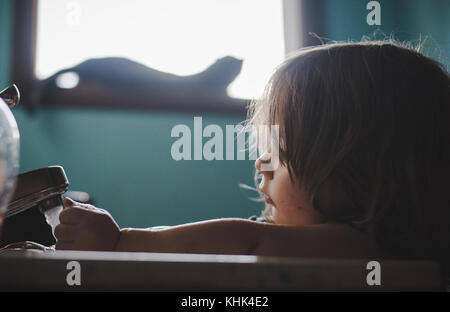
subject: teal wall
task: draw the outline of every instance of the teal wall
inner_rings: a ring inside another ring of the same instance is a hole
[[[360,40],[365,36],[378,39],[383,39],[385,34],[401,41],[410,41],[414,43],[423,42],[425,53],[446,64],[450,55],[450,1],[446,0],[379,0],[381,8],[381,26],[369,26],[365,20],[369,11],[365,8],[369,0],[322,0],[324,4],[324,22],[320,36],[326,38],[337,41],[346,40]]]
[[[11,16],[12,8],[12,0],[0,0],[0,91],[10,82],[11,66],[12,41],[12,20]]]
[[[253,164],[250,160],[196,161],[174,161],[171,156],[171,145],[177,139],[170,136],[172,127],[178,124],[186,124],[193,130],[193,114],[150,112],[105,111],[65,109],[39,110],[37,114],[31,116],[21,109],[16,109],[14,113],[18,123],[21,136],[21,172],[56,164],[64,167],[70,181],[70,189],[90,192],[97,205],[110,211],[122,227],[128,226],[141,227],[165,224],[169,225],[220,217],[246,217],[260,212],[264,206],[247,199],[256,195],[251,192],[239,188],[239,183],[253,184]],[[225,128],[225,124],[235,124],[242,120],[242,116],[228,115],[203,115],[203,125],[216,124]]]

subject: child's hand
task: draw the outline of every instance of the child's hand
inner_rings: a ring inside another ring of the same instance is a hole
[[[109,251],[113,251],[120,237],[120,228],[108,212],[90,205],[78,203],[68,198],[64,198],[64,203],[65,209],[60,213],[59,217],[61,223],[55,227],[55,236],[57,240],[56,249],[73,250],[86,250]]]

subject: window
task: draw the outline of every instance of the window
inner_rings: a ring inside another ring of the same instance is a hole
[[[35,75],[38,79],[44,79],[62,69],[74,66],[90,58],[117,57],[125,57],[157,70],[183,76],[200,72],[220,58],[228,55],[243,60],[241,72],[228,88],[228,96],[235,98],[254,98],[260,95],[273,69],[283,60],[284,52],[282,1],[266,0],[162,0],[158,1],[138,0],[129,1],[117,0],[40,0],[37,5],[37,29]]]

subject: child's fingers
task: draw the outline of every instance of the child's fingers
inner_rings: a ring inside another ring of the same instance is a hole
[[[82,203],[75,201],[68,197],[65,197],[63,201],[63,204],[65,208],[76,206],[89,208],[92,205]]]
[[[88,212],[85,208],[76,206],[71,206],[61,211],[59,215],[59,219],[61,223],[66,224],[76,224],[80,223]]]
[[[67,224],[59,224],[55,227],[54,234],[55,236],[58,241],[74,241],[76,236],[79,231],[79,230],[76,226]]]
[[[63,204],[65,208],[69,207],[74,206],[77,204],[75,201],[68,197],[65,197],[63,201]]]
[[[99,209],[89,204],[82,203],[75,201],[68,197],[65,197],[63,201],[63,204],[65,208],[74,207],[81,207],[85,208],[89,210],[94,210]]]

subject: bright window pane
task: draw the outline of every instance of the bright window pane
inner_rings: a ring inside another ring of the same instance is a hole
[[[71,67],[89,58],[94,58],[115,56],[125,57],[144,64],[155,69],[179,75],[190,75],[201,71],[223,56],[230,55],[244,60],[241,73],[229,87],[228,92],[232,97],[252,98],[260,95],[267,80],[275,66],[281,62],[284,56],[284,44],[281,0],[161,0],[157,1],[141,0],[81,0],[77,1],[57,0],[40,0],[38,8],[38,24],[36,76],[42,80],[63,68]]]

